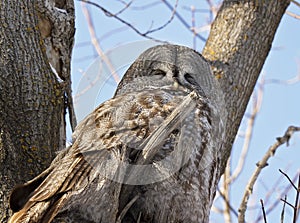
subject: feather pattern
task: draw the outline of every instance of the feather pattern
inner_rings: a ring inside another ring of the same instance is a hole
[[[115,96],[99,106],[78,125],[73,134],[73,145],[59,153],[48,169],[32,180],[15,188],[11,195],[10,204],[14,212],[8,223],[32,223],[65,222],[102,223],[121,222],[206,222],[212,200],[203,201],[199,198],[216,191],[212,186],[216,180],[215,173],[218,164],[218,147],[212,143],[213,127],[221,124],[212,119],[217,104],[211,92],[215,85],[209,66],[202,56],[187,48],[173,45],[165,45],[151,48],[140,56],[127,71],[118,88]]]

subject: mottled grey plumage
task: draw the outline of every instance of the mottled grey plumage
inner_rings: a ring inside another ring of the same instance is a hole
[[[97,108],[78,125],[73,135],[74,144],[59,154],[48,169],[31,181],[14,189],[11,198],[11,206],[15,213],[9,222],[102,222],[106,223],[117,222],[206,222],[212,200],[200,200],[203,196],[215,192],[215,175],[219,146],[213,144],[212,137],[221,137],[221,123],[216,111],[219,98],[215,96],[216,86],[208,64],[201,55],[186,47],[171,45],[164,45],[151,48],[143,53],[128,70],[119,85],[114,98],[102,104]]]

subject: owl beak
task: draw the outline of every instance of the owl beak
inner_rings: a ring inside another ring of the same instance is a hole
[[[175,80],[173,85],[175,89],[178,89],[179,85],[177,81],[178,80]]]

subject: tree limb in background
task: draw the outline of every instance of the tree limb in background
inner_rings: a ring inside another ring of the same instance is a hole
[[[79,0],[82,2],[87,3],[94,6],[104,12],[106,16],[112,17],[116,19],[122,23],[129,27],[134,31],[141,36],[146,38],[152,40],[163,43],[167,43],[166,41],[162,41],[154,38],[148,35],[150,34],[157,31],[161,30],[167,26],[169,24],[170,24],[173,19],[175,14],[176,14],[176,10],[178,2],[178,0],[176,0],[176,2],[170,18],[166,23],[156,28],[150,29],[148,31],[144,32],[142,32],[133,25],[130,23],[119,17],[118,15],[111,12],[106,9],[100,5],[96,3],[89,1],[83,0]]]
[[[283,201],[284,202],[281,214],[281,221],[279,222],[283,223],[284,222],[284,218],[285,208],[287,196],[285,194],[285,197]]]
[[[257,163],[257,165],[256,169],[252,175],[246,187],[242,201],[239,208],[239,214],[238,221],[241,223],[241,222],[245,222],[245,213],[247,209],[247,204],[250,196],[253,190],[253,187],[257,179],[263,168],[267,166],[269,158],[274,155],[279,146],[280,146],[285,143],[287,143],[287,147],[289,142],[289,141],[294,132],[299,131],[300,131],[300,127],[290,126],[282,137],[277,137],[277,142],[271,146],[262,159],[262,160]]]
[[[287,202],[285,198],[285,200],[281,199],[283,202],[287,204],[293,208],[293,223],[296,223],[298,217],[299,205],[299,201],[300,185],[300,173],[298,176],[298,186],[295,185],[288,175],[281,170],[279,168],[280,173],[281,173],[288,179],[290,183],[296,191],[296,193],[295,204],[293,205]]]
[[[228,182],[228,178],[230,178],[231,171],[231,167],[230,164],[231,158],[229,157],[224,173],[223,188],[223,193],[224,193],[223,197],[221,193],[220,193],[224,200],[224,217],[225,223],[230,223],[232,222],[230,212],[232,209],[230,203],[230,187],[231,187],[230,183],[226,183]],[[235,211],[234,213],[236,213]]]
[[[286,14],[294,18],[299,19],[300,19],[300,15],[298,15],[289,11],[286,11]]]
[[[191,27],[180,14],[175,11],[175,14],[176,16],[179,20],[186,28],[192,32],[194,32],[190,29]],[[174,9],[170,3],[166,0],[162,0],[169,9],[173,11]],[[207,39],[202,36],[198,34],[196,34],[196,37],[203,41],[203,42],[207,41],[205,40]]]
[[[257,95],[256,96],[255,91],[252,96],[253,101],[252,104],[252,110],[250,116],[248,120],[243,147],[241,153],[239,157],[240,157],[237,165],[233,172],[229,178],[227,183],[231,184],[232,183],[238,178],[243,169],[245,162],[246,156],[247,156],[253,131],[255,120],[259,111],[260,111],[263,97],[264,85],[264,78],[261,78],[263,79],[259,82],[258,87]]]
[[[239,157],[238,164],[231,175],[231,166],[230,157],[228,160],[223,177],[223,187],[219,189],[220,194],[224,201],[224,205],[225,209],[223,214],[226,222],[231,222],[230,215],[230,211],[232,212],[233,208],[229,206],[230,202],[229,201],[229,197],[231,186],[235,181],[241,173],[244,167],[245,161],[247,156],[254,127],[254,123],[258,113],[261,107],[263,97],[264,81],[263,77],[258,84],[258,91],[252,94],[252,110],[250,116],[248,120],[243,147],[241,153]],[[239,215],[235,212],[233,212],[237,216]]]
[[[262,210],[264,219],[264,223],[267,223],[266,216],[265,208],[264,207],[264,203],[262,199],[260,199],[261,205]]]
[[[87,8],[86,9],[86,5],[83,0],[81,3],[82,10],[85,16],[86,20],[88,24],[88,28],[90,33],[91,39],[91,41],[96,50],[96,51],[101,58],[107,66],[116,83],[119,83],[120,79],[115,69],[110,60],[104,52],[99,43],[96,36],[94,26],[89,12]]]
[[[277,181],[274,182],[273,187],[269,190],[269,194],[266,195],[264,199],[265,202],[263,203],[267,204],[269,200],[271,194],[273,194],[275,190],[278,190],[277,186],[278,188],[279,183],[282,179],[282,175],[281,174]],[[274,211],[276,207],[280,204],[278,201],[278,199],[275,199],[269,206],[266,210],[266,215],[270,215],[268,214],[272,212],[270,211]],[[287,194],[291,189],[291,186],[287,186],[289,187],[285,187],[284,191],[283,191],[276,197],[280,198]],[[254,222],[260,222],[263,218],[263,216],[261,215],[259,215]],[[295,181],[296,179],[297,178],[292,179]]]

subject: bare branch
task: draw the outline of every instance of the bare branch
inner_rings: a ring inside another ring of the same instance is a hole
[[[191,6],[191,11],[192,19],[191,17],[192,21],[192,26],[191,28],[193,32],[193,49],[196,49],[196,33],[197,35],[196,31],[195,26],[196,28],[195,12],[195,7],[193,6]]]
[[[212,17],[215,17],[217,15],[218,9],[220,7],[216,7],[214,3],[213,4],[212,0],[206,0],[210,8],[210,12],[212,13]]]
[[[300,3],[294,0],[292,0],[290,1],[296,5],[296,6],[300,7]]]
[[[232,222],[230,213],[231,207],[229,200],[230,200],[230,184],[226,183],[229,181],[226,179],[230,178],[230,174],[231,170],[230,162],[231,158],[229,158],[227,162],[227,163],[224,174],[223,187],[223,194],[220,190],[220,193],[224,201],[224,214],[223,214],[225,222],[228,223]]]
[[[191,27],[184,19],[179,13],[175,12],[175,15],[179,20],[186,28],[192,32],[194,32],[191,29]],[[162,0],[169,9],[173,11],[173,8],[171,4],[166,0]],[[206,38],[204,38],[204,37],[197,33],[196,36],[198,38],[204,42],[206,42]]]
[[[292,186],[293,186],[296,191],[298,190],[294,183],[293,182],[287,174],[285,173],[280,169],[279,168],[279,172],[285,176],[288,180]]]
[[[293,208],[294,210],[294,205],[293,205],[287,201],[282,199],[279,199],[282,201],[286,204]]]
[[[268,164],[267,162],[272,155],[273,157],[278,147],[285,143],[288,145],[288,142],[290,138],[295,131],[300,131],[300,127],[290,126],[282,137],[277,137],[277,142],[271,146],[262,159],[262,160],[257,163],[257,166],[250,179],[246,187],[242,201],[239,208],[239,214],[238,221],[241,222],[245,222],[245,213],[247,208],[247,204],[251,193],[252,193],[253,189],[253,187],[257,179],[263,168],[267,166]]]
[[[293,223],[296,223],[298,217],[297,213],[298,215],[298,209],[297,211],[298,207],[299,200],[300,184],[300,175],[299,173],[298,182],[298,186],[296,194],[295,203],[294,208],[295,206],[294,210],[293,221]]]
[[[191,8],[194,7],[195,9],[194,10],[195,12],[204,13],[208,13],[211,11],[208,9],[196,9],[194,6],[190,7],[192,6],[183,6],[182,9],[189,11],[191,11]]]
[[[264,223],[267,223],[266,214],[263,201],[264,200],[260,199],[261,205],[262,210],[264,219]]]
[[[129,8],[133,1],[128,2],[130,3],[122,2],[125,4],[124,9],[123,7],[120,11],[119,9],[119,12],[115,13],[115,15],[118,15],[122,13],[127,9]]]
[[[170,19],[163,25],[157,28],[148,30],[149,31],[143,32],[142,32],[130,23],[124,20],[117,15],[109,11],[100,5],[96,3],[90,1],[84,0],[78,0],[80,1],[94,6],[102,11],[106,16],[115,18],[116,19],[120,22],[124,24],[129,27],[139,35],[145,38],[158,42],[165,43],[169,43],[166,41],[164,41],[153,38],[154,37],[149,36],[149,34],[155,32],[164,28],[171,22],[174,16],[172,15]],[[176,14],[176,6],[174,9],[174,14]]]
[[[296,76],[290,79],[286,80],[270,79],[266,80],[265,83],[268,84],[278,84],[287,85],[294,84],[300,81],[300,71]]]
[[[212,9],[196,9],[194,5],[190,6],[183,6],[183,9],[189,11],[191,14],[191,25],[189,28],[190,32],[191,30],[193,34],[193,48],[196,49],[196,40],[198,39],[197,35],[199,32],[208,31],[210,30],[211,24],[214,16],[212,16],[213,14],[211,10],[214,10]],[[211,15],[210,21],[206,24],[200,27],[196,27],[196,14],[197,12],[209,14]]]
[[[160,0],[146,4],[142,6],[131,6],[131,9],[136,10],[145,10],[153,7],[157,5],[161,4],[161,0]]]
[[[149,30],[147,34],[161,30],[167,26],[167,25],[171,23],[175,16],[177,7],[178,5],[178,0],[176,0],[176,2],[174,8],[173,8],[171,16],[169,20],[163,25],[157,28],[150,30]]]
[[[281,214],[281,223],[285,222],[284,221],[284,218],[285,208],[287,196],[285,194],[284,202]]]
[[[289,11],[286,11],[286,14],[294,18],[299,19],[300,19],[300,15],[298,15]]]
[[[115,34],[119,34],[120,32],[127,31],[129,28],[126,26],[121,26],[123,27],[119,27],[111,30],[101,36],[102,37],[97,38],[98,43],[100,40],[100,42],[106,39],[111,37],[111,36]],[[80,47],[85,47],[89,45],[90,45],[91,41],[89,39],[88,41],[84,41],[77,43],[76,42],[75,48]]]
[[[74,98],[76,104],[77,102],[79,97],[83,95],[88,91],[94,86],[95,86],[98,81],[100,80],[100,75],[97,75],[95,79],[90,81],[88,86],[86,87],[75,95]],[[85,74],[82,72],[79,73],[82,73],[83,77]]]
[[[290,126],[286,131],[283,137],[279,137],[275,138],[277,139],[279,143],[281,143],[280,145],[284,143],[286,143],[287,146],[289,146],[289,141],[294,132],[299,131],[300,131],[300,127],[292,126]],[[275,154],[275,149],[274,152]]]
[[[227,201],[225,196],[219,188],[217,188],[217,192],[218,191],[220,195],[227,204],[231,212],[237,217],[238,217],[238,214],[233,206],[232,208],[232,205],[231,205],[229,200],[228,199]],[[223,213],[225,212],[223,211],[222,211]],[[219,209],[218,211],[220,211]]]
[[[95,48],[98,54],[107,66],[116,83],[117,83],[121,80],[120,79],[114,67],[109,59],[105,54],[102,49],[98,41],[97,40],[94,27],[92,21],[90,14],[84,3],[82,1],[81,7],[82,5],[82,10],[85,16],[88,23],[88,28],[90,33],[91,39],[91,41]]]
[[[231,176],[228,180],[228,183],[231,183],[235,181],[238,177],[242,171],[244,166],[245,161],[249,148],[250,142],[252,138],[253,129],[256,117],[261,107],[263,96],[263,92],[264,80],[263,77],[261,81],[260,81],[257,95],[256,97],[255,93],[252,95],[253,103],[252,111],[248,120],[247,128],[246,130],[244,142],[241,154],[237,165]]]
[[[267,206],[269,206],[266,210],[266,214],[268,215],[271,211],[275,210],[276,207],[280,204],[277,199],[270,205]],[[291,190],[292,186],[290,185],[286,187],[284,191],[280,192],[282,193],[278,196],[279,198],[279,199],[284,196]],[[254,221],[256,222],[260,222],[262,218],[262,216],[260,216]],[[276,189],[276,187],[275,186],[271,188],[270,191],[274,192]],[[297,175],[293,178],[293,182],[297,180],[296,179],[298,175]],[[279,185],[279,182],[278,181],[274,183],[274,185]],[[283,176],[281,175],[280,175],[281,177]],[[265,201],[267,201],[266,198]]]

